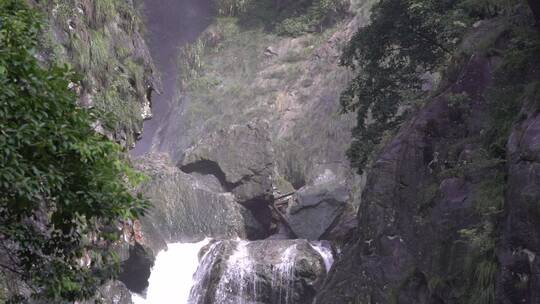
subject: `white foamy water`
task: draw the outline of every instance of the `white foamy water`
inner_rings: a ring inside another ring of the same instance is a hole
[[[297,254],[296,245],[292,245],[286,249],[280,259],[280,263],[276,265],[276,269],[272,276],[272,286],[274,291],[278,290],[278,294],[276,294],[276,304],[287,304],[291,303],[294,290],[294,271],[296,264],[296,256]]]
[[[149,284],[146,299],[137,294],[133,294],[132,299],[135,304],[187,304],[189,299],[191,289],[194,284],[194,280],[193,276],[195,273],[199,264],[198,254],[202,247],[209,243],[209,238],[197,243],[181,243],[169,244],[167,250],[162,251],[157,255],[156,260],[149,279]]]
[[[247,282],[248,278],[255,282],[253,266],[247,246],[248,243],[244,241],[239,241],[233,254],[229,258],[227,262],[227,267],[224,273],[221,277],[217,287],[214,303],[221,303],[226,301],[230,296],[230,291],[231,285],[237,285],[238,289],[238,304],[246,304],[249,296],[253,298],[257,297],[255,284],[253,289],[248,289]]]
[[[332,250],[329,246],[325,246],[322,242],[311,242],[310,244],[312,247],[314,249],[320,254],[324,261],[325,266],[327,274],[329,272],[334,261],[334,257],[332,251]]]

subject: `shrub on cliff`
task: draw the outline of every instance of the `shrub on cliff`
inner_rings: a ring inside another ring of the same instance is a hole
[[[362,172],[368,163],[373,150],[381,143],[384,133],[398,125],[409,106],[406,101],[422,99],[426,92],[422,90],[423,77],[428,73],[444,70],[446,65],[460,56],[458,46],[465,33],[471,29],[473,24],[478,20],[503,16],[508,17],[524,6],[509,0],[446,0],[442,1],[422,0],[382,0],[373,7],[370,24],[356,32],[342,54],[342,64],[356,71],[356,76],[342,94],[341,101],[344,111],[357,111],[357,125],[353,132],[353,141],[348,153],[353,166]]]
[[[75,75],[67,69],[53,64],[48,69],[39,64],[36,52],[41,18],[21,0],[0,0],[0,263],[0,271],[4,277],[20,283],[10,286],[10,294],[12,303],[24,303],[30,296],[52,304],[92,297],[99,285],[117,273],[117,258],[108,248],[119,236],[119,226],[123,220],[130,220],[143,214],[148,204],[139,197],[132,197],[125,183],[133,174],[122,160],[123,153],[118,145],[95,133],[92,127],[95,117],[94,112],[77,106],[75,93],[68,89],[76,87]]]

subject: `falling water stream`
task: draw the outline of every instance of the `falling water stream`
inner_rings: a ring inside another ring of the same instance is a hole
[[[137,294],[133,294],[132,299],[135,304],[179,304],[188,303],[191,289],[194,284],[194,279],[193,275],[196,271],[199,265],[198,255],[202,247],[208,244],[209,240],[207,239],[198,243],[177,243],[168,245],[168,250],[161,251],[157,256],[149,282],[149,287],[145,298]]]
[[[209,244],[210,240],[207,239],[198,243],[183,243],[169,244],[168,249],[158,253],[149,281],[149,286],[145,297],[136,294],[132,297],[134,304],[175,304],[224,303],[245,304],[254,303],[258,297],[257,274],[254,265],[254,258],[248,250],[249,241],[236,241],[236,247],[225,263],[225,267],[219,276],[217,286],[213,292],[208,292],[209,285],[215,277],[214,268],[223,256],[223,243],[219,241],[214,242],[205,249],[205,253],[200,258],[200,252],[202,248]],[[271,267],[272,304],[293,304],[295,264],[298,252],[295,243],[282,252],[277,263]],[[330,248],[321,242],[310,242],[312,248],[321,255],[328,273],[333,262],[333,256]]]
[[[177,94],[177,74],[176,64],[178,48],[196,39],[203,30],[209,25],[212,20],[211,0],[143,0],[143,13],[147,30],[146,39],[158,73],[161,77],[162,85],[161,91],[152,95],[152,110],[153,118],[144,122],[144,130],[142,139],[137,142],[135,147],[130,153],[134,156],[138,156],[150,151],[153,140],[157,130],[163,122]]]
[[[259,289],[254,258],[248,249],[250,241],[234,241],[235,247],[227,257],[222,256],[226,241],[211,241],[207,239],[197,243],[181,243],[169,244],[167,249],[158,254],[149,279],[149,286],[145,295],[132,294],[133,304],[192,304],[209,303],[246,304],[255,302],[258,297]],[[179,47],[193,40],[210,24],[212,15],[211,0],[143,0],[147,30],[147,41],[162,82],[162,91],[152,97],[153,119],[144,123],[144,135],[131,152],[132,156],[138,156],[150,151],[157,130],[159,129],[177,96],[177,79],[176,58]],[[298,252],[293,244],[280,253],[274,265],[270,265],[271,273],[272,304],[290,304],[293,294],[295,265]],[[333,262],[332,250],[322,243],[311,242],[313,249],[320,254],[328,272]],[[214,271],[219,263],[222,268],[217,267],[220,272],[216,278]],[[210,293],[207,289],[211,284],[215,285]]]

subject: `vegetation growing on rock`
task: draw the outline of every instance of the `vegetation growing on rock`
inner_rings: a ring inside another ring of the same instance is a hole
[[[147,202],[130,194],[128,181],[135,181],[138,175],[127,167],[121,147],[95,132],[93,126],[98,116],[96,112],[77,106],[75,90],[79,78],[66,67],[53,62],[47,65],[37,61],[42,17],[20,0],[0,0],[0,194],[0,282],[9,282],[8,303],[24,303],[31,298],[51,303],[59,303],[93,297],[98,286],[115,275],[118,269],[117,259],[109,246],[119,238],[119,226],[143,214],[147,207]]]
[[[85,106],[96,108],[105,133],[125,146],[132,146],[142,131],[142,120],[150,118],[150,97],[155,85],[153,75],[153,66],[141,34],[143,26],[141,19],[132,6],[127,1],[111,0],[54,0],[37,4],[38,8],[47,14],[42,31],[41,45],[44,56],[70,65],[83,76],[80,88],[80,102]]]
[[[355,69],[356,77],[342,95],[342,105],[345,111],[357,111],[357,126],[353,131],[354,140],[349,151],[352,164],[360,173],[366,171],[368,180],[360,207],[358,236],[344,251],[344,256],[318,299],[338,303],[388,302],[393,303],[488,303],[534,302],[538,295],[538,281],[530,278],[539,266],[530,259],[539,252],[537,227],[539,216],[526,202],[539,201],[536,190],[522,195],[517,192],[538,187],[537,170],[538,150],[532,146],[539,131],[531,126],[538,123],[539,34],[534,25],[534,5],[531,11],[526,1],[456,1],[382,0],[373,8],[371,24],[356,33],[343,54],[342,63]]]
[[[408,1],[389,0],[381,1],[374,7],[370,24],[357,32],[347,46],[342,56],[342,64],[357,71],[357,76],[343,93],[341,99],[344,111],[356,111],[358,123],[353,132],[354,140],[348,153],[353,165],[361,172],[368,164],[370,156],[381,140],[385,131],[395,128],[411,109],[411,100],[425,98],[429,93],[423,86],[433,73],[452,70],[445,68],[453,66],[460,68],[459,60],[467,60],[467,44],[462,39],[474,23],[485,18],[498,18],[501,23],[509,22],[514,24],[514,30],[523,31],[525,27],[516,19],[516,11],[522,11],[523,7],[508,1],[457,1]],[[495,42],[485,40],[487,47]],[[520,36],[516,35],[514,41],[520,40]],[[476,36],[477,41],[485,38]]]

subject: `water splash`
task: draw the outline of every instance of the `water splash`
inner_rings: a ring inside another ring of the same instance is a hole
[[[302,258],[296,243],[290,243],[276,251],[267,251],[268,256],[260,257],[266,253],[261,250],[260,243],[244,241],[213,241],[206,240],[195,244],[169,244],[169,249],[158,254],[151,278],[146,300],[138,295],[133,295],[133,303],[138,304],[200,304],[204,303],[227,304],[248,304],[257,303],[290,304],[299,302],[296,291],[298,281],[296,271],[299,262]],[[311,247],[323,258],[327,273],[331,268],[333,261],[332,249],[328,242],[310,242]],[[208,244],[208,247],[199,262],[198,256],[201,249]]]
[[[225,271],[220,278],[216,291],[214,303],[224,303],[230,299],[233,294],[237,299],[237,304],[247,304],[250,298],[257,299],[257,291],[255,281],[255,272],[253,268],[253,263],[250,257],[248,249],[248,242],[243,241],[239,241],[234,252],[228,260]],[[251,284],[254,288],[249,288]]]
[[[294,292],[294,272],[296,265],[296,258],[297,254],[296,245],[292,245],[286,249],[281,258],[280,263],[276,265],[275,269],[272,275],[272,290],[278,293],[274,295],[274,302],[277,304],[287,304],[292,303]]]
[[[206,239],[197,243],[183,243],[169,244],[168,249],[160,252],[157,256],[149,281],[149,285],[146,298],[144,298],[137,294],[133,294],[132,299],[133,303],[138,304],[181,304],[188,303],[191,288],[195,282],[193,276],[196,271],[199,264],[198,254],[202,247],[208,244],[210,240]]]
[[[217,257],[221,252],[220,248],[223,242],[214,242],[211,246],[207,251],[202,258],[194,276],[193,284],[190,291],[189,300],[184,303],[193,303],[193,304],[206,302],[205,300],[208,295],[208,286],[211,281],[212,275],[213,275],[212,270],[217,261]]]
[[[323,259],[327,273],[329,272],[333,264],[334,260],[334,257],[331,246],[325,242],[310,242],[310,244],[314,250],[316,250],[320,255]]]

